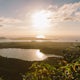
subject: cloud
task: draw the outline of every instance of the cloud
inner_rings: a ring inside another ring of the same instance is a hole
[[[51,5],[46,9],[52,12],[50,13],[52,14],[49,18],[52,22],[53,24],[54,22],[54,25],[58,23],[58,22],[69,21],[80,21],[80,2],[75,3],[65,4],[61,6]],[[23,15],[25,16],[21,19],[13,18],[4,17],[0,17],[0,27],[7,26],[17,26],[21,27],[25,26],[23,27],[27,26],[31,26],[30,15],[31,17],[32,12],[28,12],[30,13],[24,13],[27,15]]]
[[[8,18],[0,17],[0,23],[13,23],[11,24],[16,23],[20,23],[21,21],[21,20],[13,18]]]
[[[0,17],[0,27],[9,26],[14,26],[19,24],[22,23],[22,20],[14,18],[12,18]]]
[[[56,22],[65,21],[80,21],[80,2],[76,3],[71,4],[73,3],[68,4],[64,4],[64,5],[60,7],[51,6],[50,5],[49,10],[52,10],[53,15],[51,17],[52,21]],[[55,8],[55,9],[54,10],[54,8]]]
[[[3,27],[3,25],[0,25],[0,27]]]

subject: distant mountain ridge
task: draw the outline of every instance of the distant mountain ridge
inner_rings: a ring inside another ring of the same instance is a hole
[[[11,38],[9,39],[16,40],[47,40],[47,38],[42,38],[30,37],[20,37],[16,38]]]

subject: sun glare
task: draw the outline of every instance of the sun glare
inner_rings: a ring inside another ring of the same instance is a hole
[[[37,50],[36,54],[38,58],[43,59],[47,57],[39,51],[41,50]]]
[[[44,11],[39,11],[32,14],[32,25],[37,28],[39,29],[43,29],[49,26],[50,23],[49,18],[51,14],[50,12],[47,12],[43,10]]]
[[[40,38],[44,39],[46,37],[43,35],[37,35],[36,38]]]

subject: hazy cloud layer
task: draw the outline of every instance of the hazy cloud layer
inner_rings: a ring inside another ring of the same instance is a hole
[[[66,4],[60,7],[56,6],[50,6],[50,8],[48,9],[52,10],[53,14],[51,18],[54,22],[67,21],[80,21],[80,2],[76,3],[71,4],[73,3],[70,4]]]
[[[62,31],[67,33],[67,31],[70,35],[70,31],[73,36],[74,34],[72,34],[75,33],[75,30],[76,29],[76,31],[78,31],[80,30],[79,25],[80,27],[80,23],[76,23],[76,22],[80,22],[80,2],[76,3],[71,4],[73,3],[70,4],[66,4],[60,7],[58,6],[51,5],[46,9],[46,13],[48,9],[49,12],[50,10],[52,14],[49,19],[51,19],[52,23],[52,27],[50,24],[50,27],[49,27],[51,31],[50,30],[50,34],[52,30],[52,33],[57,34],[55,33],[60,34],[60,31],[62,34]],[[22,34],[24,35],[25,33],[25,36],[28,32],[28,34],[33,32],[34,34],[35,32],[35,31],[31,25],[30,17],[32,13],[33,12],[29,12],[29,10],[27,14],[26,12],[25,15],[21,18],[17,19],[19,18],[12,18],[4,17],[0,17],[0,32],[1,36],[3,34],[9,34],[7,35],[11,34],[15,34],[15,36],[17,32],[20,36]],[[69,28],[70,27],[73,27],[73,32],[73,33],[71,31],[72,31],[72,30],[68,31],[72,28]],[[69,25],[66,24],[69,24],[65,22],[68,22],[68,20],[70,24]],[[78,30],[76,27],[75,29],[76,25],[78,28]],[[74,22],[74,24],[72,23],[70,22]],[[57,26],[57,27],[54,26],[58,25]],[[68,29],[65,28],[67,28],[68,25],[68,27]],[[76,32],[76,33],[77,34],[79,33]]]
[[[51,5],[48,7],[48,10],[50,10],[52,14],[52,16],[50,16],[50,18],[52,20],[52,22],[58,23],[57,22],[63,22],[63,21],[80,21],[80,2],[77,3],[73,3],[74,4],[70,3],[70,4],[65,4],[63,6],[60,7],[57,6],[56,5],[54,6],[54,5]],[[30,15],[27,16],[27,18],[26,15],[27,13],[25,13],[25,15],[24,15],[24,20],[21,19],[15,19],[15,18],[6,18],[6,17],[0,17],[0,27],[4,26],[5,25],[6,26],[6,25],[14,25],[15,26],[16,24],[19,24],[22,25],[23,28],[23,24],[25,24],[27,26],[29,22],[29,17]],[[26,17],[26,20],[25,20],[25,17]],[[29,13],[29,12],[28,12]],[[25,22],[26,21],[26,22]]]

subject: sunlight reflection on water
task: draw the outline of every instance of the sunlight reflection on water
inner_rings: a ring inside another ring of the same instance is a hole
[[[36,49],[19,49],[13,48],[9,48],[7,49],[0,49],[0,55],[6,57],[11,58],[15,58],[24,60],[33,61],[38,61],[46,59],[48,57],[46,55],[40,52],[40,50]]]
[[[39,51],[41,50],[37,49],[26,49],[12,48],[2,48],[4,49],[0,49],[0,55],[4,57],[10,58],[14,58],[28,61],[39,61],[49,58],[47,57],[51,57],[62,58],[62,56],[60,56],[52,54],[45,54]]]

